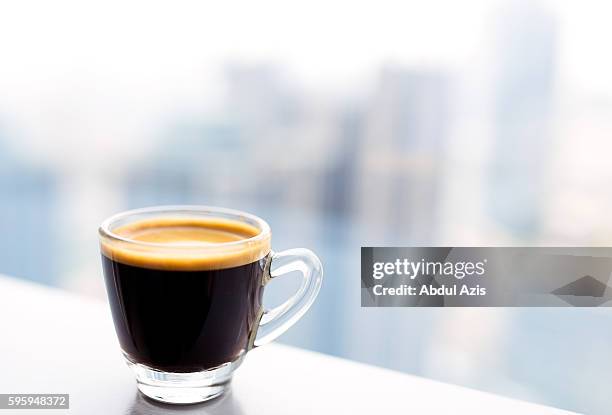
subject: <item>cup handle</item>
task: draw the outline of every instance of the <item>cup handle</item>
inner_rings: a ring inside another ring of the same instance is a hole
[[[265,268],[263,285],[267,285],[271,280],[294,271],[299,271],[303,277],[299,290],[289,299],[282,304],[272,309],[263,311],[252,347],[258,347],[273,341],[299,320],[312,305],[321,287],[323,273],[321,261],[313,252],[307,249],[298,248],[286,250],[278,253],[272,252]]]

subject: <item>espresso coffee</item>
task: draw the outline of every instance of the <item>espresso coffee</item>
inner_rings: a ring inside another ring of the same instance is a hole
[[[194,372],[211,369],[238,359],[247,351],[256,332],[262,311],[264,269],[269,250],[269,238],[257,240],[258,229],[246,223],[224,219],[166,217],[138,221],[112,229],[115,239],[102,241],[102,257],[106,286],[119,342],[128,360],[165,372]],[[247,244],[238,243],[247,239],[254,239]]]

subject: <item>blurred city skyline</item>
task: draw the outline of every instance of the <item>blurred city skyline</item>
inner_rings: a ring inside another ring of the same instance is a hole
[[[605,371],[611,364],[582,366],[576,358],[557,370],[560,381],[548,383],[532,370],[550,351],[545,345],[525,357],[521,342],[536,338],[557,351],[560,361],[576,346],[545,320],[546,311],[454,311],[450,317],[439,310],[360,310],[359,305],[359,246],[377,245],[610,245],[612,196],[605,190],[612,177],[607,155],[612,131],[612,59],[603,52],[612,29],[605,19],[612,6],[583,7],[575,2],[479,1],[460,3],[438,1],[406,5],[386,1],[366,4],[314,2],[306,6],[268,0],[259,5],[233,1],[216,6],[214,17],[204,13],[209,9],[196,2],[170,8],[157,4],[112,2],[92,8],[76,1],[64,0],[52,5],[17,3],[0,16],[0,242],[0,272],[104,298],[95,228],[107,216],[125,209],[162,204],[200,204],[226,206],[255,213],[271,223],[275,250],[307,245],[321,255],[326,271],[324,288],[312,311],[282,340],[290,344],[452,382],[569,408],[585,408],[585,390],[597,391],[595,371]],[[586,324],[593,315],[579,314],[558,322],[583,329],[602,349],[612,337],[597,330],[611,318],[598,314],[599,325]],[[280,282],[267,294],[271,303],[285,299],[294,286]],[[471,319],[478,322],[471,330],[481,341],[470,345],[453,325],[470,325]],[[574,394],[558,383],[578,371]]]
[[[573,199],[583,186],[561,187],[550,178],[566,175],[569,183],[606,181],[611,176],[600,153],[587,143],[607,138],[610,126],[603,115],[612,108],[612,91],[597,96],[583,90],[581,110],[576,110],[567,87],[559,78],[560,61],[567,44],[559,15],[563,10],[520,1],[499,3],[492,11],[478,2],[474,3],[492,29],[477,66],[445,64],[379,64],[376,77],[350,93],[306,88],[282,63],[217,63],[215,83],[205,83],[206,73],[190,81],[201,100],[170,99],[163,108],[150,103],[143,108],[131,101],[147,102],[147,96],[132,97],[146,85],[131,85],[126,100],[115,102],[95,85],[68,82],[53,83],[40,92],[38,105],[13,99],[10,93],[0,99],[0,140],[5,157],[23,170],[42,171],[53,198],[66,212],[56,212],[64,223],[77,231],[77,240],[91,240],[80,228],[116,209],[162,203],[223,202],[269,204],[330,215],[342,215],[370,229],[380,243],[397,229],[406,243],[442,243],[463,239],[463,243],[526,243],[593,244],[610,242],[599,222],[573,228],[560,223],[585,209],[597,210],[600,204],[588,203],[589,198]],[[13,81],[29,77],[14,75],[0,79]],[[586,137],[578,134],[583,127],[592,129]],[[156,91],[156,101],[169,96]],[[18,112],[20,105],[28,105],[29,111]],[[551,199],[562,200],[558,207],[550,203]],[[562,168],[567,162],[576,166],[572,169]],[[211,94],[201,91],[213,85]],[[610,221],[605,222],[606,231],[612,228]],[[13,267],[4,272],[20,273]]]

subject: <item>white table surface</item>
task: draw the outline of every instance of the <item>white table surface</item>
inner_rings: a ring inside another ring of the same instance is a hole
[[[144,398],[138,393],[131,373],[124,363],[119,350],[107,304],[59,290],[0,276],[0,393],[70,393],[70,410],[18,410],[17,414],[163,414],[182,413],[247,415],[258,414],[351,414],[566,414],[570,412],[498,396],[278,344],[271,344],[250,352],[235,376],[231,392],[226,396],[205,404],[178,407],[159,404]],[[0,415],[12,412],[0,409]]]

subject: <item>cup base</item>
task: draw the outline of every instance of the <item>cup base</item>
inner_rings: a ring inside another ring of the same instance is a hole
[[[206,371],[186,373],[166,372],[151,368],[145,365],[132,362],[126,358],[127,363],[135,373],[138,388],[142,394],[154,400],[170,404],[192,404],[204,402],[220,396],[228,390],[234,370],[239,366],[242,360],[242,356],[236,360]]]

